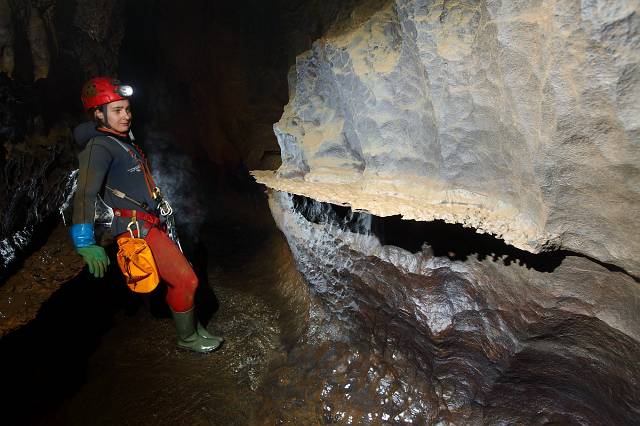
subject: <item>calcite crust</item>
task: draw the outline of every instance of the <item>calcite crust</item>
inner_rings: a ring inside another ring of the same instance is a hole
[[[318,181],[310,183],[306,180],[284,179],[278,178],[275,172],[265,171],[256,171],[252,173],[259,182],[282,191],[310,197],[319,201],[351,206],[354,210],[365,211],[381,217],[400,214],[405,219],[424,221],[440,219],[450,223],[457,223],[504,238],[507,243],[528,251],[539,252],[542,248],[542,244],[547,244],[552,240],[548,235],[544,235],[540,227],[531,218],[512,207],[485,195],[461,189],[448,190],[441,188],[437,189],[437,182],[431,182],[423,178],[414,178],[412,182],[408,180],[376,179],[371,178],[348,183],[344,183],[334,176],[331,182]]]
[[[312,50],[300,55],[290,74],[290,100],[274,130],[280,145],[283,163],[278,172],[253,172],[257,180],[269,187],[367,211],[381,216],[399,214],[408,219],[425,220],[442,219],[492,233],[514,246],[534,252],[552,248],[565,248],[620,267],[636,277],[640,274],[640,214],[640,176],[640,1],[599,1],[589,2],[565,1],[444,1],[396,0],[370,14],[369,18],[346,19],[314,43]]]

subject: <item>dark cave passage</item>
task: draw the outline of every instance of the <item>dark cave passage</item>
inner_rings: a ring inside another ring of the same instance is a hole
[[[493,64],[495,42],[482,39],[480,28],[495,28],[501,37],[538,12],[513,17],[490,2],[480,2],[469,19],[455,20],[472,9],[444,1],[435,19],[420,18],[432,8],[419,2],[375,0],[242,0],[230,3],[196,0],[183,4],[166,0],[110,1],[103,4],[57,0],[22,2],[0,0],[0,13],[10,9],[15,59],[11,77],[0,68],[0,196],[3,200],[0,249],[0,378],[5,390],[0,412],[0,424],[69,425],[152,424],[156,425],[483,424],[635,424],[640,415],[640,345],[638,276],[624,266],[634,248],[620,250],[605,232],[602,242],[581,227],[593,216],[586,201],[566,194],[608,196],[604,186],[574,178],[575,169],[631,188],[632,165],[588,163],[574,152],[591,152],[583,134],[547,146],[538,140],[532,149],[522,135],[547,133],[511,123],[519,113],[536,118],[527,105],[547,105],[538,98],[516,105],[528,88],[506,88],[501,66]],[[70,243],[71,196],[77,150],[71,130],[86,119],[78,98],[83,82],[96,75],[114,75],[134,87],[132,132],[150,160],[155,180],[172,202],[183,249],[200,282],[195,298],[200,320],[227,340],[219,350],[205,356],[176,349],[176,333],[163,286],[146,297],[128,292],[115,260],[116,246],[107,227],[95,231],[112,262],[105,279],[95,279]],[[248,171],[278,169],[284,162],[283,175],[299,185],[327,184],[321,179],[350,182],[354,174],[374,178],[408,174],[410,186],[430,173],[457,178],[450,187],[464,187],[465,172],[483,169],[468,187],[475,189],[484,178],[518,199],[514,206],[567,230],[560,249],[533,254],[459,224],[405,220],[398,215],[383,217],[261,186]],[[35,80],[40,62],[32,39],[43,39],[51,58],[47,77]],[[9,47],[6,16],[0,15],[0,67],[5,67]],[[617,224],[602,208],[594,220],[608,233]],[[620,257],[600,257],[570,239],[577,235],[596,248]],[[547,76],[549,87],[531,89],[538,94],[560,89],[556,78],[570,69]],[[496,114],[478,99],[495,101],[513,116]],[[569,111],[613,110],[568,102]],[[622,40],[612,23],[601,40]],[[569,213],[555,211],[540,200],[566,205]],[[556,126],[564,132],[573,118],[561,116]],[[604,119],[584,132],[615,126]],[[544,78],[534,73],[520,80],[533,84]],[[622,197],[616,194],[607,199],[612,212]],[[497,93],[519,94],[502,105]],[[621,169],[628,174],[619,182],[610,176]],[[626,134],[612,132],[609,136],[621,144]],[[554,194],[548,180],[565,184]],[[559,168],[536,173],[555,160]],[[527,156],[540,157],[541,164],[527,164]],[[428,111],[412,116],[414,103]],[[478,32],[470,46],[467,30]],[[617,108],[630,104],[621,95]],[[633,157],[622,151],[608,157]],[[472,151],[486,141],[486,151]],[[522,165],[525,173],[509,175]],[[41,20],[44,31],[33,35]],[[602,136],[595,151],[606,145]]]

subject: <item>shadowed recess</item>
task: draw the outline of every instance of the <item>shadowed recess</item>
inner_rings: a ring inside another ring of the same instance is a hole
[[[603,262],[582,254],[566,250],[556,250],[535,254],[516,248],[489,234],[479,233],[474,229],[457,224],[450,224],[440,220],[426,222],[422,221],[404,220],[398,215],[385,217],[381,217],[362,212],[352,211],[351,207],[318,202],[307,197],[293,194],[294,207],[311,222],[321,224],[332,223],[347,231],[376,236],[382,245],[390,245],[402,248],[412,253],[419,253],[427,245],[435,256],[445,256],[452,260],[464,261],[474,256],[480,261],[489,260],[502,263],[507,266],[513,263],[542,272],[553,272],[567,256],[577,256],[586,258],[605,267],[610,271],[623,272],[639,283],[640,279],[628,273],[621,267]],[[367,222],[367,226],[362,226],[363,221]]]

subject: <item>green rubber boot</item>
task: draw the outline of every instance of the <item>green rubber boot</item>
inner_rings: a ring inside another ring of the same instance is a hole
[[[172,310],[173,317],[176,327],[178,337],[177,344],[178,347],[196,352],[204,353],[212,352],[220,346],[221,342],[215,339],[208,339],[200,335],[196,330],[196,321],[194,308],[192,308],[185,312],[176,312]]]
[[[210,333],[209,332],[204,325],[202,325],[198,320],[196,323],[196,327],[198,335],[206,339],[214,341],[217,341],[219,345],[223,342],[224,342],[224,338],[219,336],[216,336]]]

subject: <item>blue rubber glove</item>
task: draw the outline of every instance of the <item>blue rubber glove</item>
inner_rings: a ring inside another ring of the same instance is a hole
[[[85,223],[81,224],[75,224],[70,227],[70,232],[74,245],[76,249],[87,246],[91,245],[95,245],[94,232],[94,225],[90,223]]]
[[[89,272],[97,278],[102,278],[106,271],[110,261],[103,248],[95,244],[93,224],[86,223],[84,224],[75,224],[71,226],[70,232],[77,252],[81,255],[88,266]]]

